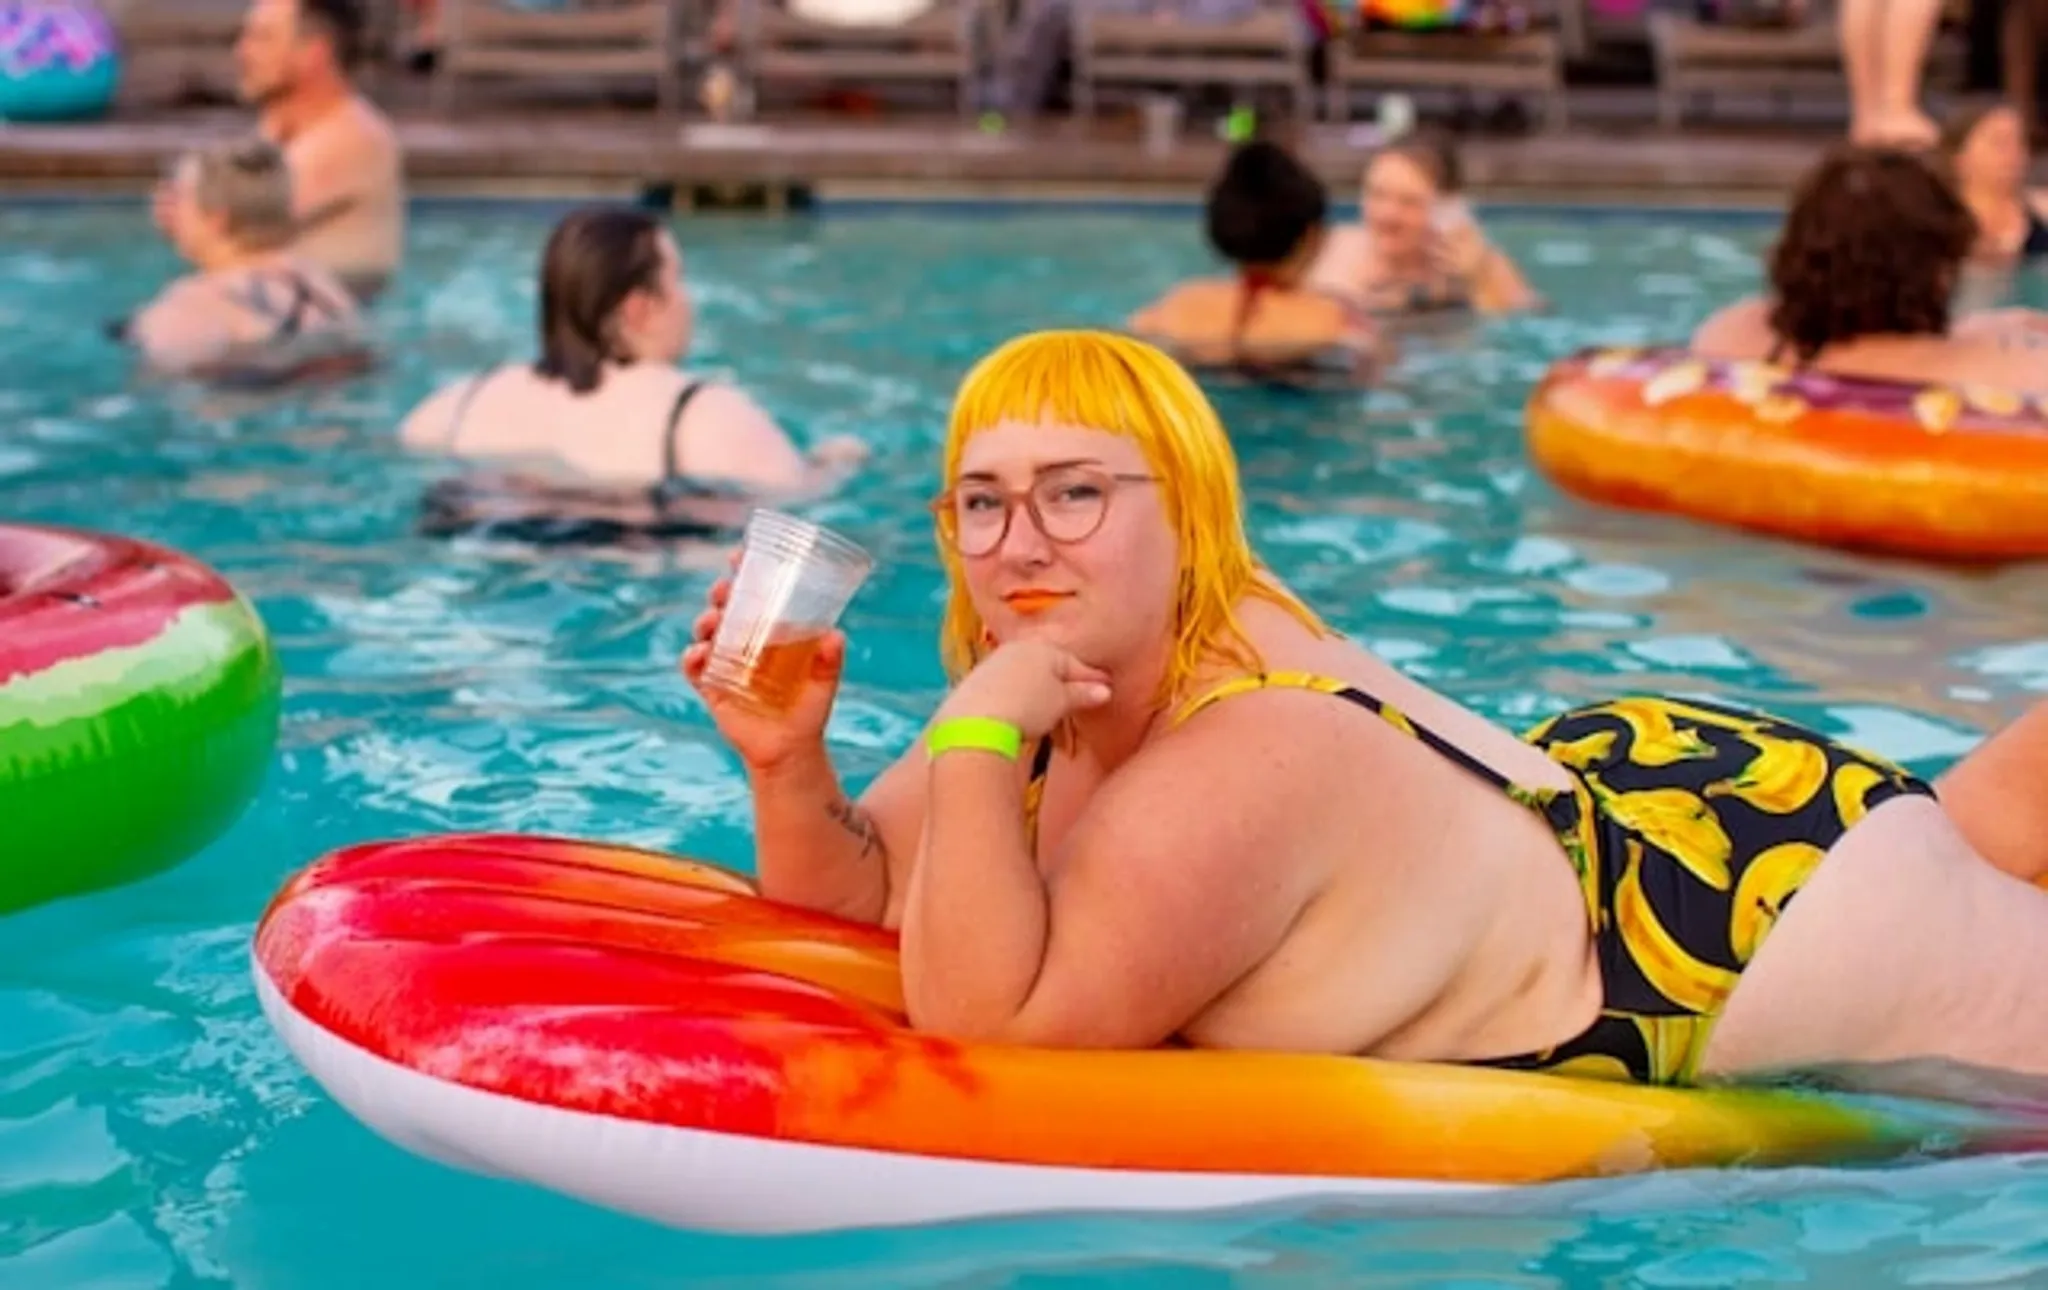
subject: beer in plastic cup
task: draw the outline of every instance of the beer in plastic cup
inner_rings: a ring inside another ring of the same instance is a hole
[[[765,711],[785,711],[792,705],[806,680],[817,652],[873,566],[873,558],[854,542],[821,526],[777,511],[757,509],[748,517],[741,558],[703,676],[704,682]]]

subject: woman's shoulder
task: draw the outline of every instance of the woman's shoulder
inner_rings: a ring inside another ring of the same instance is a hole
[[[1371,657],[1355,643],[1322,623],[1317,614],[1283,585],[1271,579],[1239,601],[1235,614],[1240,639],[1220,643],[1191,677],[1179,701],[1189,704],[1218,689],[1237,693],[1249,688],[1262,688],[1254,682],[1265,676],[1333,673],[1350,676]]]
[[[1774,339],[1770,325],[1770,302],[1762,297],[1750,297],[1726,306],[1709,316],[1693,333],[1688,348],[1704,357],[1734,359],[1763,358],[1773,347]]]
[[[1129,326],[1140,333],[1175,334],[1206,327],[1233,305],[1242,286],[1234,279],[1210,277],[1182,281],[1170,287],[1130,317]]]
[[[225,277],[222,271],[200,271],[183,275],[167,283],[138,311],[190,305],[221,298],[224,287],[232,280]]]
[[[1305,277],[1305,285],[1314,290],[1348,293],[1355,292],[1370,267],[1371,251],[1371,234],[1362,224],[1348,223],[1330,228]]]
[[[489,387],[509,385],[509,377],[516,372],[521,381],[531,381],[530,370],[519,364],[503,364],[474,371],[445,382],[412,409],[400,426],[400,441],[410,446],[441,448],[449,447],[462,418],[482,391]]]

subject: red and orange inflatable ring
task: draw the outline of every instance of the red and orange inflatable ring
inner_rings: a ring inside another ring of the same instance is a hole
[[[1451,1198],[1478,1189],[1679,1168],[1829,1164],[2048,1148],[2048,1121],[1998,1113],[1772,1089],[1642,1087],[1597,1079],[1325,1055],[1182,1049],[1060,1050],[956,1041],[908,1026],[894,933],[774,903],[742,875],[684,859],[595,842],[509,835],[453,835],[361,844],[327,855],[288,881],[263,915],[253,943],[257,997],[284,1044],[340,1104],[387,1137],[435,1160],[537,1184],[674,1225],[730,1231],[813,1231],[1053,1211],[1202,1209],[1312,1196]]]
[[[1581,352],[1556,363],[1533,392],[1527,410],[1529,448],[1537,464],[1560,487],[1596,502],[1661,511],[1830,545],[1949,559],[2001,559],[2048,555],[2048,402],[2001,390],[1848,378],[1761,362],[1708,360],[1673,349],[1608,349]]]

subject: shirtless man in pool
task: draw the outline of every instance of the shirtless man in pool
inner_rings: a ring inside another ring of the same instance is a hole
[[[389,122],[350,82],[347,70],[360,48],[364,25],[363,0],[252,0],[235,51],[243,98],[258,109],[260,133],[283,150],[293,178],[293,208],[298,230],[290,251],[334,273],[361,302],[374,298],[395,274],[402,255],[404,216],[402,156]],[[172,217],[170,194],[160,189],[155,207],[160,228]]]

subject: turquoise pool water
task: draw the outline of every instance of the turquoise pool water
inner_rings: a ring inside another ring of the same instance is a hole
[[[0,921],[0,1287],[76,1287],[835,1286],[1293,1285],[1511,1287],[2048,1285],[2048,1159],[1975,1161],[1892,1171],[1662,1177],[1557,1188],[1443,1214],[1310,1205],[1198,1218],[1058,1218],[772,1241],[679,1234],[411,1158],[360,1129],[297,1070],[258,1016],[245,945],[263,903],[287,873],[329,848],[368,837],[451,829],[548,830],[639,842],[744,865],[749,847],[744,786],[673,666],[707,577],[696,560],[444,544],[410,535],[417,494],[439,468],[398,454],[390,427],[442,378],[530,348],[531,267],[553,212],[531,206],[425,206],[416,223],[408,278],[379,311],[395,362],[365,383],[270,407],[137,386],[96,329],[172,269],[133,205],[0,206],[0,517],[109,527],[174,544],[217,564],[255,598],[278,639],[289,674],[281,752],[262,797],[231,834],[185,867],[147,883]],[[1342,627],[1484,711],[1513,723],[1621,686],[1670,687],[1766,704],[1935,772],[2048,686],[2048,571],[1949,572],[1820,552],[1577,505],[1533,475],[1519,448],[1521,401],[1547,361],[1580,343],[1670,338],[1755,281],[1763,222],[1662,215],[1501,212],[1494,224],[1560,312],[1415,342],[1394,386],[1362,397],[1218,396],[1242,451],[1259,547]],[[973,356],[1022,328],[1109,321],[1205,258],[1186,214],[830,212],[804,221],[701,220],[678,225],[699,305],[702,364],[734,372],[805,438],[855,431],[877,444],[876,468],[817,514],[870,544],[884,564],[849,616],[855,652],[833,736],[846,774],[861,783],[906,743],[940,691],[932,638],[940,580],[921,519],[949,390]]]

